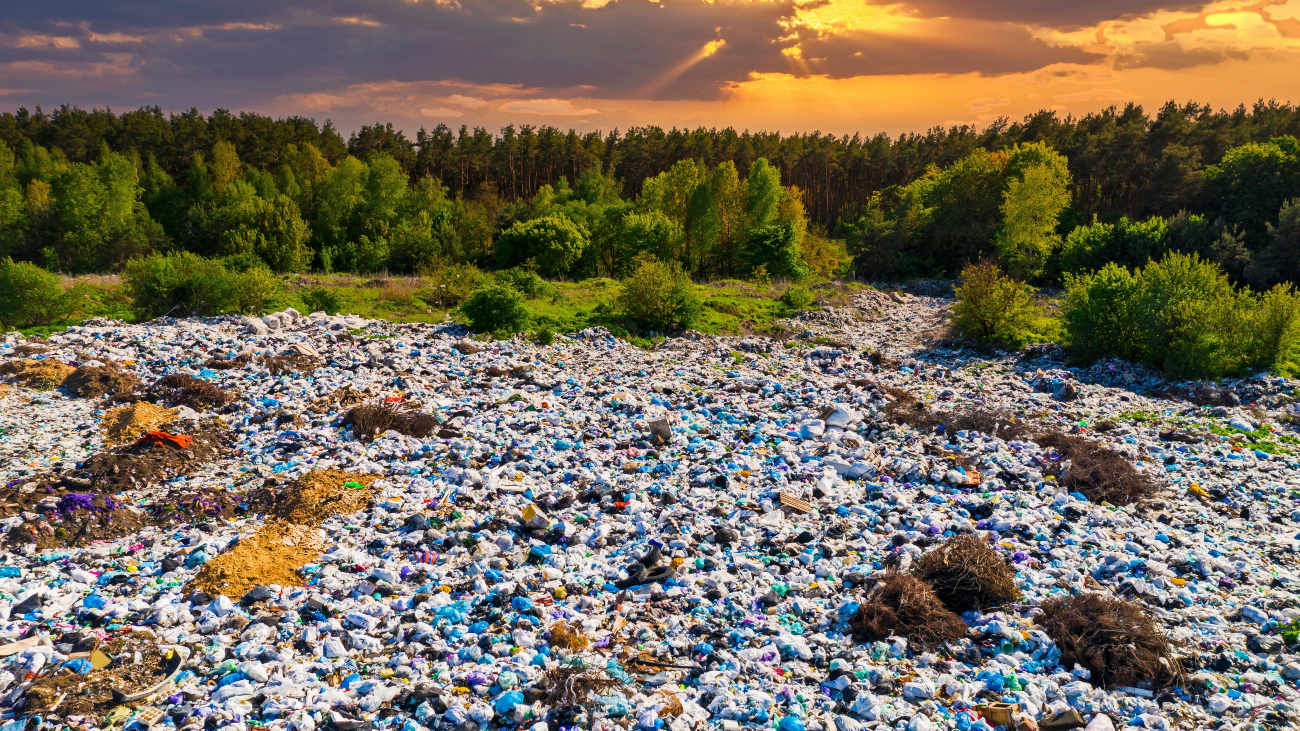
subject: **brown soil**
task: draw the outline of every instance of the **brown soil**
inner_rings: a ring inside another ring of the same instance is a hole
[[[253,361],[253,357],[251,353],[242,353],[233,358],[217,357],[204,362],[203,367],[213,370],[228,370],[241,368]]]
[[[280,376],[281,375],[313,372],[322,365],[321,360],[305,354],[297,353],[283,353],[279,355],[264,358],[263,363],[268,369],[272,375]]]
[[[911,648],[935,649],[947,642],[957,641],[965,635],[968,627],[960,618],[944,606],[929,585],[911,575],[890,573],[881,580],[861,603],[857,614],[849,621],[853,635],[859,640],[884,640],[890,636],[906,637]]]
[[[958,613],[973,609],[997,606],[1018,599],[1020,594],[1015,582],[1015,573],[998,552],[994,550],[983,540],[974,536],[957,536],[947,540],[919,560],[914,573],[933,588],[936,595],[948,607]]]
[[[145,402],[138,402],[133,404],[119,407],[106,412],[101,421],[100,427],[105,433],[105,442],[113,445],[133,442],[146,432],[158,429],[163,425],[174,421],[177,415],[177,410],[164,408]]]
[[[417,411],[402,403],[377,403],[357,406],[351,409],[344,419],[343,426],[352,426],[354,435],[365,441],[369,441],[388,430],[393,430],[406,435],[419,438],[429,437],[441,422],[435,416]]]
[[[1043,614],[1037,622],[1056,643],[1062,654],[1061,665],[1069,666],[1076,662],[1092,672],[1092,682],[1104,687],[1133,686],[1147,680],[1159,688],[1171,684],[1182,676],[1182,669],[1152,617],[1138,604],[1095,592],[1051,599],[1042,605]]]
[[[63,383],[64,379],[73,373],[76,369],[64,363],[50,359],[37,361],[22,359],[17,361],[11,360],[0,365],[0,376],[10,377],[14,381],[33,389],[40,390],[50,390],[56,388]]]
[[[138,630],[115,638],[99,645],[98,649],[115,659],[106,667],[86,675],[63,669],[36,680],[27,691],[23,713],[46,716],[99,715],[120,704],[113,699],[113,689],[128,694],[139,692],[153,686],[165,678],[166,662],[162,655],[158,638],[147,630]],[[134,654],[137,650],[141,655],[140,663],[134,663]]]
[[[198,467],[212,461],[227,448],[232,436],[214,421],[207,422],[181,422],[161,425],[160,430],[173,434],[184,434],[194,439],[191,449],[181,449],[169,444],[127,444],[119,449],[94,455],[86,460],[73,474],[77,478],[89,481],[95,489],[110,492],[142,488],[148,485],[189,473]]]
[[[120,365],[114,362],[109,362],[102,366],[81,366],[65,379],[62,385],[69,393],[82,398],[97,398],[102,396],[115,397],[128,395],[141,385],[139,379],[123,370]]]
[[[941,424],[948,433],[956,431],[975,431],[994,435],[1005,440],[1013,440],[1023,438],[1031,434],[1031,428],[1024,418],[1009,411],[997,411],[966,409],[947,411],[934,411],[903,389],[888,388],[887,392],[893,400],[885,408],[886,418],[896,423],[904,423],[922,431],[932,431]]]
[[[250,509],[278,519],[305,526],[318,526],[334,514],[345,515],[366,509],[373,500],[373,491],[369,488],[378,476],[356,474],[335,470],[312,471],[295,482],[283,486],[268,482],[249,496],[248,502]],[[350,481],[363,485],[363,490],[343,486]]]
[[[26,344],[22,344],[14,347],[13,349],[14,353],[23,356],[44,354],[49,352],[47,348],[40,345]]]
[[[189,587],[215,595],[222,594],[237,599],[256,586],[271,584],[286,586],[302,585],[303,581],[298,569],[320,557],[324,551],[326,543],[314,528],[271,519],[253,536],[241,539],[236,545],[202,566]]]
[[[155,402],[162,402],[172,406],[183,405],[199,411],[212,407],[222,407],[233,399],[230,393],[204,380],[181,374],[173,374],[162,377],[148,389],[148,400]]]

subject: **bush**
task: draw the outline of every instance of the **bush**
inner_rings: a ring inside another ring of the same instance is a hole
[[[1052,598],[1042,605],[1043,614],[1036,621],[1062,652],[1061,664],[1068,667],[1076,663],[1092,671],[1092,683],[1104,687],[1134,686],[1144,680],[1161,687],[1170,685],[1182,675],[1182,668],[1152,618],[1139,604],[1096,593],[1086,593],[1073,596]]]
[[[420,274],[428,283],[428,287],[420,293],[420,298],[432,305],[440,307],[455,307],[465,301],[486,280],[486,275],[473,265],[453,263],[444,259],[437,259],[420,268]]]
[[[1297,326],[1300,322],[1300,300],[1289,285],[1280,285],[1262,295],[1234,288],[1221,268],[1194,255],[1171,253],[1133,273],[1115,265],[1108,265],[1095,274],[1067,277],[1067,292],[1062,308],[1066,343],[1077,358],[1087,361],[1106,354],[1155,365],[1174,377],[1215,377],[1275,366],[1297,343]]]
[[[5,328],[41,325],[66,316],[69,310],[69,299],[57,276],[33,264],[5,259],[0,261],[0,324]]]
[[[915,574],[930,585],[940,600],[954,612],[964,612],[973,609],[983,609],[1004,604],[1018,598],[1020,594],[1015,582],[1015,572],[1009,567],[1001,554],[994,550],[983,540],[974,536],[958,536],[945,541],[918,561]]]
[[[243,252],[223,257],[220,260],[223,266],[228,270],[232,272],[243,272],[257,268],[269,269],[266,263],[256,254],[249,252]]]
[[[555,340],[555,336],[552,330],[546,327],[543,327],[535,333],[534,339],[537,344],[543,346],[548,346],[553,344]]]
[[[329,315],[336,315],[342,310],[342,303],[337,293],[332,290],[317,286],[302,291],[300,296],[308,312],[324,312]]]
[[[129,262],[124,273],[125,287],[131,299],[134,314],[141,319],[170,315],[181,316],[203,316],[232,313],[255,314],[266,310],[281,294],[281,284],[274,274],[264,267],[254,267],[242,272],[231,272],[218,260],[206,259],[190,252],[173,252],[166,255],[155,253],[145,258]]]
[[[791,285],[785,290],[780,299],[781,304],[788,309],[795,311],[801,311],[806,309],[813,305],[815,301],[814,293],[806,287],[798,285]]]
[[[702,300],[694,293],[690,280],[677,263],[660,261],[652,256],[644,255],[637,259],[637,266],[632,276],[623,283],[623,288],[618,297],[619,306],[625,315],[643,326],[661,331],[676,327],[687,328],[701,315],[703,307]]]
[[[1023,343],[1040,310],[1033,300],[1032,291],[1029,287],[1006,276],[996,264],[986,261],[968,265],[961,272],[962,284],[955,288],[957,300],[953,307],[955,325],[963,336],[977,338],[984,341],[993,341],[1015,346]]]
[[[554,291],[554,287],[548,283],[536,274],[520,268],[516,267],[496,272],[495,278],[498,283],[505,284],[513,288],[530,299],[535,299]]]
[[[587,245],[589,236],[587,230],[562,214],[554,214],[516,223],[501,233],[493,248],[498,264],[503,267],[515,267],[532,260],[543,275],[554,277],[567,273],[578,261]]]
[[[470,327],[474,332],[494,332],[500,330],[518,332],[526,326],[528,315],[524,298],[519,292],[506,285],[491,283],[483,286],[473,292],[459,308],[469,321]]]

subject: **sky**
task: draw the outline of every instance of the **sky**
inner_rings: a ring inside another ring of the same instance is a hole
[[[1077,116],[1131,101],[1153,112],[1169,99],[1229,109],[1261,99],[1300,103],[1300,0],[1204,3],[1173,0],[910,0],[901,3],[849,0],[293,0],[101,0],[9,2],[0,13],[0,110],[66,104],[124,110],[157,105],[167,112],[223,109],[330,119],[345,135],[365,123],[391,122],[411,136],[421,127],[551,125],[585,131],[648,125],[873,135],[968,123],[982,127],[1002,116],[1016,119],[1042,108]]]

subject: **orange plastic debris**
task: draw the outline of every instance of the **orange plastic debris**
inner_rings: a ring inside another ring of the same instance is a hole
[[[193,444],[193,438],[187,435],[173,434],[161,431],[149,431],[136,442],[136,445],[145,444],[169,444],[181,449],[190,449]]]

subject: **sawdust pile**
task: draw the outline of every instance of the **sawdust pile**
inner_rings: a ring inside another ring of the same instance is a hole
[[[378,476],[354,474],[336,470],[310,472],[295,482],[282,486],[269,482],[249,496],[248,503],[255,510],[266,513],[269,518],[260,531],[250,538],[242,539],[234,547],[203,566],[189,587],[214,595],[223,594],[236,600],[256,586],[272,584],[291,586],[303,584],[298,569],[318,559],[325,549],[325,541],[315,529],[332,515],[353,513],[367,508],[372,499],[371,485]]]
[[[222,594],[237,599],[256,586],[271,584],[286,586],[302,585],[303,581],[298,571],[303,566],[319,558],[325,550],[325,541],[315,528],[294,524],[279,520],[271,520],[250,538],[241,538],[234,548],[226,551],[202,566],[190,587],[215,595]]]
[[[378,476],[355,474],[334,469],[309,472],[296,482],[281,486],[268,483],[250,496],[249,504],[259,511],[284,521],[305,526],[318,526],[334,514],[346,515],[366,509],[372,500],[373,492],[370,487]],[[361,489],[344,486],[349,483],[362,485]]]
[[[8,377],[12,380],[28,387],[40,390],[50,390],[59,387],[67,377],[73,373],[76,369],[66,364],[53,360],[43,360],[37,361],[25,359],[15,361],[9,361],[0,366],[0,376]]]
[[[140,402],[109,410],[103,417],[99,427],[105,432],[105,440],[108,444],[117,445],[133,442],[146,432],[157,429],[163,425],[175,421],[178,413],[176,409],[169,409],[145,402]]]

